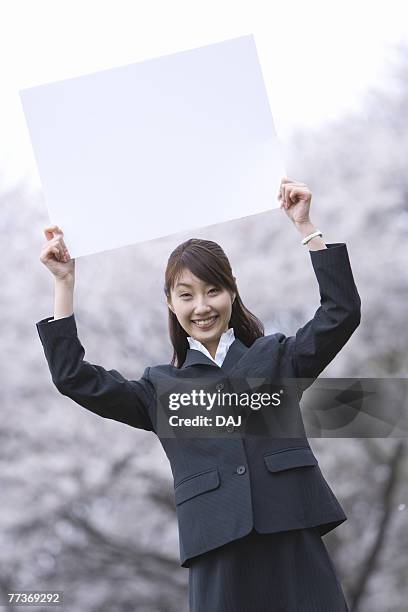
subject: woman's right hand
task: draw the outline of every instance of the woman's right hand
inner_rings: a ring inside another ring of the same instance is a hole
[[[75,259],[71,259],[65,244],[62,231],[58,226],[55,225],[44,228],[44,233],[47,241],[43,246],[40,257],[40,261],[49,269],[56,279],[61,280],[74,280],[75,274]]]

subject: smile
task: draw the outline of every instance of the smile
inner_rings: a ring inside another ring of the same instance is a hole
[[[202,329],[209,329],[213,325],[215,321],[218,317],[218,315],[217,315],[210,318],[199,320],[194,320],[193,323],[197,326]]]

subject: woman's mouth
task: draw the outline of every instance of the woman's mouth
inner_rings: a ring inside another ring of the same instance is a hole
[[[211,328],[218,317],[218,315],[204,319],[198,320],[193,320],[194,324],[201,329],[206,330]]]

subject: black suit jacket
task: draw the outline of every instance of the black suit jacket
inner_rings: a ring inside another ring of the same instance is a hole
[[[355,285],[345,243],[327,244],[327,249],[309,252],[320,290],[320,305],[313,318],[292,336],[276,333],[259,338],[248,348],[237,337],[230,347],[221,368],[198,350],[189,349],[184,363],[180,369],[168,364],[147,367],[139,380],[127,380],[116,370],[108,370],[84,360],[85,351],[79,340],[74,315],[51,322],[49,317],[36,323],[53,382],[59,391],[87,409],[103,417],[120,421],[134,427],[154,432],[158,436],[170,463],[174,481],[174,492],[179,531],[180,559],[182,567],[188,567],[191,558],[249,533],[254,526],[258,532],[266,533],[317,526],[322,536],[346,520],[346,515],[326,481],[305,434],[295,437],[247,436],[230,426],[226,427],[223,436],[191,438],[162,435],[158,423],[158,391],[168,386],[176,387],[188,378],[205,384],[207,389],[230,389],[234,381],[252,377],[276,380],[291,378],[297,381],[297,393],[294,403],[301,423],[299,400],[303,392],[340,351],[360,322],[360,298]]]

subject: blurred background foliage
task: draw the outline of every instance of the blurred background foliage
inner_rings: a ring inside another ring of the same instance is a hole
[[[64,590],[65,610],[95,611],[179,612],[187,609],[187,571],[179,567],[177,530],[170,466],[155,435],[92,415],[58,392],[52,383],[34,323],[53,314],[53,279],[38,260],[48,220],[43,196],[22,184],[0,195],[2,249],[0,309],[5,322],[1,335],[1,419],[0,440],[2,507],[0,515],[0,586],[3,596],[12,588]],[[308,184],[313,192],[311,219],[323,231],[325,242],[346,242],[362,305],[362,320],[359,328],[321,376],[404,378],[408,370],[407,280],[408,194],[406,110],[408,106],[408,47],[398,47],[387,83],[367,95],[363,113],[348,115],[316,129],[297,133],[286,150],[288,176]],[[88,361],[119,370],[126,378],[139,378],[145,366],[169,362],[172,352],[167,330],[167,311],[163,291],[164,270],[169,254],[178,243],[192,236],[219,241],[230,259],[244,304],[264,322],[267,334],[279,330],[290,336],[313,315],[319,304],[318,287],[306,248],[300,245],[300,237],[282,210],[275,209],[258,215],[76,260],[75,318]],[[407,486],[408,464],[405,440],[391,437],[380,439],[310,439],[324,474],[345,509],[349,520],[323,538],[337,566],[351,612],[403,612],[408,597],[408,495]]]

